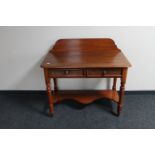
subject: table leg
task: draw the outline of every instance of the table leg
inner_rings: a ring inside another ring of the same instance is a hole
[[[54,91],[58,91],[58,82],[57,78],[53,78],[54,84]]]
[[[120,93],[118,105],[117,110],[117,114],[119,117],[121,110],[122,112],[122,108],[124,95],[125,86],[127,74],[127,68],[123,68],[125,69],[122,69],[122,76],[121,80]]]
[[[51,90],[51,84],[50,79],[48,75],[48,69],[44,69],[45,82],[46,84],[48,98],[49,104],[49,115],[51,115],[52,116],[54,112],[54,102]]]
[[[116,84],[117,80],[116,76],[113,80],[113,85],[112,89],[115,90],[116,90]]]

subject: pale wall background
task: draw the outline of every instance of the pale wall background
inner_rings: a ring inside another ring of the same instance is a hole
[[[118,46],[121,48],[132,64],[132,68],[129,69],[127,82],[126,86],[126,90],[155,90],[155,27],[95,27],[91,26],[81,27],[49,27],[0,27],[0,90],[45,90],[43,72],[40,67],[40,63],[50,48],[54,43],[57,39],[64,38],[87,38],[100,37],[113,38]],[[75,79],[65,80],[61,79],[63,80],[59,80],[59,85],[61,89],[100,89],[104,88],[108,86],[107,80],[103,79]]]

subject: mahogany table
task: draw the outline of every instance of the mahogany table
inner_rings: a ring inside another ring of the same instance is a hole
[[[41,66],[44,70],[45,80],[46,84],[49,103],[49,114],[53,115],[54,109],[54,103],[66,99],[75,99],[81,103],[86,104],[90,103],[95,100],[101,98],[106,98],[112,100],[117,103],[117,115],[119,115],[122,109],[123,99],[127,74],[128,67],[132,66],[127,59],[121,51],[116,45],[112,39],[106,38],[98,38],[94,39],[90,38],[88,39],[61,39],[57,41],[53,47],[49,52],[45,58]],[[113,85],[111,90],[92,90],[86,91],[88,90],[66,91],[58,90],[57,78],[113,78]],[[116,87],[117,78],[120,78],[121,83],[120,84],[120,90],[118,95]],[[54,89],[55,90],[51,91],[51,86],[50,79],[53,78],[54,82]]]

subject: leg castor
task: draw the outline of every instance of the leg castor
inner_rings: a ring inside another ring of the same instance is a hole
[[[53,117],[54,115],[54,113],[49,112],[48,115],[49,117]]]
[[[120,116],[120,114],[122,110],[122,106],[118,105],[117,110],[117,116]]]

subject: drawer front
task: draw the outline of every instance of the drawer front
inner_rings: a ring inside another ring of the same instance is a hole
[[[121,69],[117,68],[116,69],[112,68],[104,68],[106,69],[102,68],[104,69],[88,69],[87,72],[87,76],[89,77],[93,76],[91,77],[96,76],[100,76],[98,77],[106,76],[104,77],[108,76],[106,77],[112,77],[116,76],[117,77],[121,76]]]
[[[80,69],[49,69],[49,76],[54,77],[82,77],[83,75],[83,71]]]

